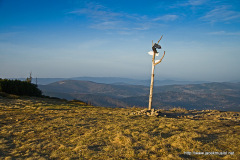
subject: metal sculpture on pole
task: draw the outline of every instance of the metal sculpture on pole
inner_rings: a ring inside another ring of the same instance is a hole
[[[152,41],[152,51],[148,52],[150,55],[153,55],[152,62],[152,68],[151,81],[150,88],[149,101],[149,105],[148,110],[151,110],[152,108],[152,100],[153,94],[152,96],[153,92],[154,78],[154,70],[156,65],[160,63],[161,63],[161,62],[165,55],[165,50],[164,53],[161,59],[160,60],[156,60],[155,62],[155,56],[158,56],[159,52],[158,54],[157,49],[161,49],[161,45],[160,47],[159,43],[161,40],[163,36],[162,35],[160,39],[159,39],[158,43],[154,43],[154,45]]]

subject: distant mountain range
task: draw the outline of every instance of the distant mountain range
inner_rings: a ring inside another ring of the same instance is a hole
[[[149,86],[150,84],[150,79],[148,80],[143,80],[126,78],[116,77],[75,77],[71,78],[37,78],[37,80],[34,78],[33,77],[32,83],[36,83],[40,85],[44,85],[60,81],[69,80],[74,80],[89,81],[97,83],[109,84],[122,85],[140,85]],[[196,84],[207,83],[207,81],[192,81],[174,80],[168,79],[162,80],[158,80],[156,78],[154,82],[155,86],[160,86],[178,84]],[[27,78],[19,78],[19,80],[24,80]]]
[[[208,83],[196,84],[176,85],[154,86],[153,103],[153,108],[163,108],[182,107],[188,109],[214,109],[223,110],[240,111],[240,83],[228,83]],[[118,107],[133,107],[131,106],[146,107],[148,106],[149,86],[141,85],[137,85],[123,84],[123,81],[120,85],[115,81],[116,83],[111,84],[97,83],[92,81],[74,80],[63,80],[56,82],[45,85],[39,85],[39,87],[43,92],[43,94],[50,96],[68,99],[78,99],[92,104],[97,106]],[[114,82],[114,79],[110,80],[108,79],[107,83]],[[105,79],[103,78],[99,78],[98,81]],[[124,83],[128,80],[124,79]],[[131,79],[127,82],[130,83]]]

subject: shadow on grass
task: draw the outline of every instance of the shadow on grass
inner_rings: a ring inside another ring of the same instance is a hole
[[[0,159],[1,157],[2,156],[7,156],[9,155],[11,150],[10,149],[10,148],[14,148],[17,146],[12,142],[14,142],[13,139],[13,135],[12,135],[8,137],[6,136],[7,137],[3,136],[0,136],[0,147],[1,145],[0,150]]]
[[[70,110],[72,109],[59,108],[48,108],[45,110]]]
[[[164,138],[168,138],[172,136],[174,134],[166,133],[160,133],[161,137]]]
[[[89,148],[87,149],[94,151],[101,151],[103,147],[104,146],[106,145],[92,145],[87,147]]]
[[[184,154],[180,154],[179,157],[186,159],[192,160],[193,159],[195,158],[190,155]]]
[[[208,134],[205,138],[205,136],[194,138],[192,139],[198,141],[199,141],[205,144],[208,143],[212,142],[217,139],[218,139],[218,136],[215,134]]]
[[[195,112],[197,113],[190,112],[186,113],[185,112],[181,113],[180,111],[180,113],[170,112],[162,112],[164,113],[160,113],[159,116],[163,117],[172,118],[188,118],[192,117],[190,118],[197,116],[198,116],[199,113]]]

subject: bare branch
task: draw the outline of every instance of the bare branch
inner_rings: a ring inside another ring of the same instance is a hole
[[[161,63],[161,62],[165,55],[165,50],[164,53],[161,59],[156,63],[153,64],[156,65],[160,63]]]
[[[163,36],[164,35],[162,35],[158,42],[158,45],[161,40]]]

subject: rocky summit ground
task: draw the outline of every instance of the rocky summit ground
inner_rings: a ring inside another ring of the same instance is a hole
[[[178,108],[167,110],[153,110],[149,111],[138,108],[111,108],[87,106],[83,103],[79,102],[71,102],[60,100],[41,98],[18,97],[8,98],[0,96],[0,159],[43,159],[114,159],[199,159],[240,159],[240,123],[239,112],[223,112],[212,110],[197,111],[193,110],[189,111],[184,109]]]

